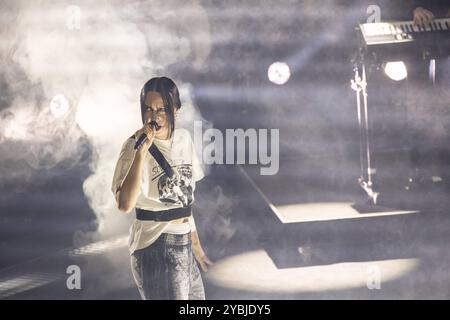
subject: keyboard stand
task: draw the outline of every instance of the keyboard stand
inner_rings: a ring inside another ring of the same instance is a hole
[[[367,194],[370,202],[377,205],[377,199],[379,195],[379,191],[376,191],[375,180],[376,169],[372,167],[373,161],[370,148],[371,144],[371,130],[369,121],[367,97],[368,97],[367,90],[367,81],[365,67],[364,63],[355,63],[354,68],[355,75],[353,80],[351,80],[351,88],[356,92],[358,121],[360,134],[360,155],[361,175],[358,180],[359,184]],[[360,76],[360,68],[361,72],[362,76]]]

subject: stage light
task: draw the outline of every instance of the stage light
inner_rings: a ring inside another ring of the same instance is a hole
[[[411,214],[417,214],[418,210],[403,210],[392,208],[388,208],[380,206],[372,206],[364,209],[370,209],[370,212],[360,212],[353,206],[357,206],[357,204],[352,202],[313,202],[309,203],[297,203],[281,205],[276,206],[274,212],[282,223],[296,223],[322,221],[340,220],[353,219],[366,219],[370,217],[391,216]]]
[[[323,265],[293,266],[286,268],[278,268],[267,252],[262,249],[246,252],[233,256],[229,256],[217,261],[205,276],[212,284],[220,287],[245,291],[258,292],[274,294],[327,292],[338,290],[361,289],[366,289],[368,281],[374,268],[381,274],[383,283],[399,279],[408,276],[420,267],[420,260],[415,258],[365,261],[344,261]],[[258,266],[258,272],[255,272],[255,266]]]
[[[120,248],[126,247],[128,239],[128,235],[123,235],[112,239],[99,241],[74,249],[69,252],[69,255],[74,256],[94,256],[104,254]]]
[[[62,94],[58,94],[53,97],[53,98],[50,103],[50,109],[52,113],[55,118],[59,118],[63,116],[67,113],[70,108],[69,102],[68,101],[66,97]]]
[[[268,77],[270,81],[278,85],[282,85],[286,83],[289,79],[291,74],[290,69],[288,64],[284,62],[275,62],[269,66],[268,71]]]
[[[393,80],[398,81],[405,79],[407,76],[407,70],[405,65],[403,61],[397,61],[393,62],[389,62],[385,64],[384,70],[387,76]]]
[[[16,277],[7,278],[3,277],[0,280],[0,299],[4,299],[37,288],[48,284],[58,280],[61,278],[61,275],[46,273],[39,272],[35,273],[26,273]]]

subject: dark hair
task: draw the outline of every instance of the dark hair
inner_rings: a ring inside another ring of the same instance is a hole
[[[140,95],[140,101],[142,122],[144,123],[144,116],[146,109],[145,101],[147,93],[151,91],[154,91],[159,93],[163,99],[164,105],[167,109],[167,115],[169,130],[169,137],[171,137],[175,129],[174,108],[178,109],[181,108],[181,103],[178,89],[174,81],[169,78],[165,77],[154,77],[147,81],[142,88]]]

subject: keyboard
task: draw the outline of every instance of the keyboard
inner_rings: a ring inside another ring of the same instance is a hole
[[[359,27],[362,43],[361,47],[366,59],[374,59],[379,62],[401,60],[409,57],[420,59],[433,59],[446,57],[450,55],[450,18],[444,18],[442,19],[434,19],[428,26],[422,26],[416,25],[411,21],[404,21],[360,24]]]

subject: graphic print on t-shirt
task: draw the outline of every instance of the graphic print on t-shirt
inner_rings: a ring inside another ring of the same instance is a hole
[[[163,174],[159,177],[157,185],[159,194],[159,200],[162,202],[174,203],[181,204],[185,207],[190,205],[193,201],[193,192],[191,184],[192,180],[192,165],[178,165],[178,166],[174,168],[175,174],[173,178],[166,177],[168,175]]]

